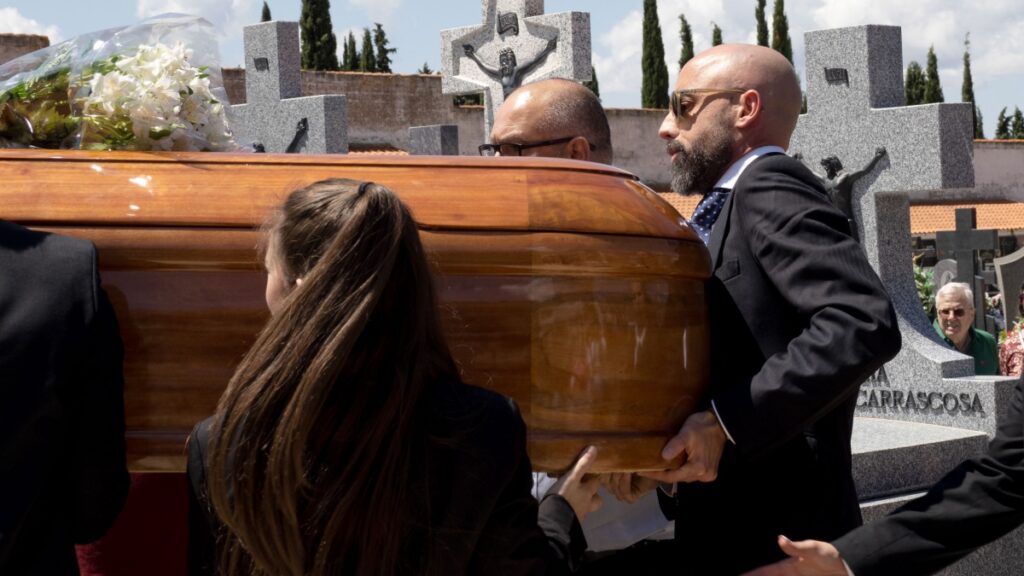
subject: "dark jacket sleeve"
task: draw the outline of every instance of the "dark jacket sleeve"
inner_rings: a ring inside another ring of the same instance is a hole
[[[188,574],[192,576],[211,575],[217,574],[216,539],[220,524],[216,520],[208,497],[206,485],[206,464],[205,451],[208,439],[208,421],[203,421],[196,425],[189,437],[187,444],[188,506],[188,527],[187,564]]]
[[[835,545],[856,576],[895,575],[907,576],[931,574],[960,559],[979,547],[1003,535],[1024,523],[1024,384],[1018,383],[1010,415],[1000,427],[985,456],[966,461],[942,479],[923,496],[910,502],[883,519],[853,531],[835,541]]]
[[[898,352],[901,341],[894,308],[876,273],[870,266],[862,247],[849,235],[847,219],[829,203],[823,190],[812,183],[813,177],[804,167],[794,168],[792,159],[781,155],[759,161],[767,164],[749,178],[741,177],[742,189],[738,184],[733,201],[737,229],[729,234],[741,234],[766,281],[765,289],[774,289],[801,321],[800,331],[774,349],[764,351],[767,359],[748,385],[724,384],[714,395],[715,408],[741,452],[745,454],[765,450],[788,440],[850,397],[862,381]]]
[[[529,575],[554,574],[568,574],[574,572],[580,564],[586,544],[580,523],[566,500],[558,495],[547,495],[539,505],[531,493],[532,477],[530,462],[526,452],[526,428],[521,418],[516,411],[508,425],[515,426],[515,446],[512,455],[516,462],[514,471],[503,486],[496,487],[500,494],[479,538],[475,552],[467,574]]]
[[[73,527],[73,537],[77,543],[87,543],[98,539],[108,530],[122,509],[128,492],[129,476],[126,465],[123,387],[123,348],[114,311],[100,284],[95,251],[91,248],[92,264],[90,310],[86,315],[85,348],[81,356],[80,368],[74,376],[78,382],[76,416],[73,424],[75,484]]]

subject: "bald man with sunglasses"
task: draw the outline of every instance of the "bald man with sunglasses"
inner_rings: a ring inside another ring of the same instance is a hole
[[[649,488],[654,480],[674,485],[677,557],[679,573],[707,575],[735,574],[783,557],[776,543],[777,534],[815,534],[818,539],[832,539],[862,523],[852,477],[850,441],[857,386],[899,351],[901,340],[892,303],[851,232],[847,218],[834,207],[818,179],[803,164],[785,154],[800,111],[801,91],[793,66],[777,52],[756,45],[722,45],[704,52],[688,62],[680,72],[660,134],[671,157],[673,191],[702,196],[690,223],[709,249],[714,273],[706,288],[710,324],[711,384],[704,410],[693,414],[662,450],[666,461],[682,455],[684,463],[679,469],[612,479],[617,495],[628,498]]]

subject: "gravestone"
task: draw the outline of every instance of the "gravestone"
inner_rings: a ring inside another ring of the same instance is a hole
[[[936,291],[947,283],[956,281],[958,266],[956,261],[952,259],[943,259],[936,263],[933,269],[933,280]]]
[[[279,153],[344,153],[348,152],[346,97],[341,95],[325,95],[302,97],[298,22],[266,22],[244,27],[246,74],[246,103],[231,107],[235,122],[232,128],[240,145],[253,147],[259,151]]]
[[[458,125],[429,125],[409,128],[409,153],[413,155],[459,155]]]
[[[981,452],[985,440],[975,432],[992,435],[1008,412],[1016,378],[974,375],[973,360],[942,343],[922,309],[913,276],[908,191],[974,187],[972,106],[968,104],[934,104],[904,107],[901,28],[875,25],[809,32],[805,35],[808,112],[801,117],[789,149],[812,165],[833,156],[849,166],[869,166],[879,147],[885,148],[887,154],[854,184],[851,200],[854,223],[869,260],[887,288],[895,306],[903,342],[900,354],[865,382],[858,394],[853,448],[858,490],[866,498],[880,498],[861,503],[866,518],[872,518],[913,496],[959,460]],[[1012,546],[990,545],[948,571],[952,574],[977,572],[980,567],[999,566],[993,574],[1020,574],[1024,568],[1024,557],[1004,553],[1024,541],[1024,531],[1011,534]],[[961,429],[944,435],[943,427]]]
[[[1021,285],[1024,281],[1024,249],[1020,249],[1006,256],[995,258],[994,263],[999,288],[1002,295],[1004,317],[1006,321],[1006,325],[1008,330],[1019,317],[1018,308],[1018,299]]]
[[[489,142],[495,114],[507,95],[520,85],[551,78],[562,78],[580,81],[590,80],[592,75],[590,23],[589,12],[568,12],[544,15],[544,0],[482,0],[482,25],[442,30],[442,93],[456,95],[484,93],[485,139]]]

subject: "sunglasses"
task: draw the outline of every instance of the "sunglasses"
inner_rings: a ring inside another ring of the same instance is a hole
[[[687,113],[688,109],[693,103],[691,96],[697,94],[742,94],[748,90],[742,89],[726,89],[704,88],[693,88],[673,91],[670,96],[670,110],[676,118],[683,118]]]
[[[539,147],[567,143],[578,137],[576,136],[570,136],[568,137],[534,143],[528,143],[524,144],[514,143],[483,144],[478,147],[479,154],[482,156],[521,156],[523,150]],[[588,141],[588,145],[591,151],[595,151],[596,147]]]
[[[957,318],[960,318],[964,316],[967,311],[962,308],[957,308],[953,309],[942,309],[938,310],[938,316],[947,316],[951,315]]]

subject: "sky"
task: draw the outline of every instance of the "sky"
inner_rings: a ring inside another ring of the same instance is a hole
[[[913,59],[924,65],[928,46],[935,46],[946,102],[960,101],[965,36],[970,33],[972,70],[976,101],[983,114],[986,136],[992,137],[999,110],[1024,106],[1024,0],[790,0],[785,4],[794,51],[794,64],[802,77],[804,72],[804,33],[813,30],[870,24],[900,25],[903,30],[903,67]],[[142,18],[166,12],[198,14],[210,20],[217,28],[222,66],[238,66],[243,63],[242,26],[259,22],[263,0],[9,0],[0,6],[0,32],[47,34],[53,42],[91,31],[134,23]],[[481,0],[333,0],[330,11],[337,37],[381,22],[396,53],[391,68],[398,73],[413,73],[426,63],[434,70],[440,69],[440,30],[480,23]],[[639,107],[641,82],[642,0],[547,0],[545,13],[579,11],[591,13],[593,61],[599,78],[602,101],[606,107]],[[661,0],[657,3],[671,82],[678,71],[680,14],[684,14],[692,27],[696,52],[710,46],[712,21],[721,27],[725,42],[755,42],[754,0]],[[274,20],[298,20],[302,0],[268,0]],[[769,21],[775,0],[769,0],[767,9]]]

